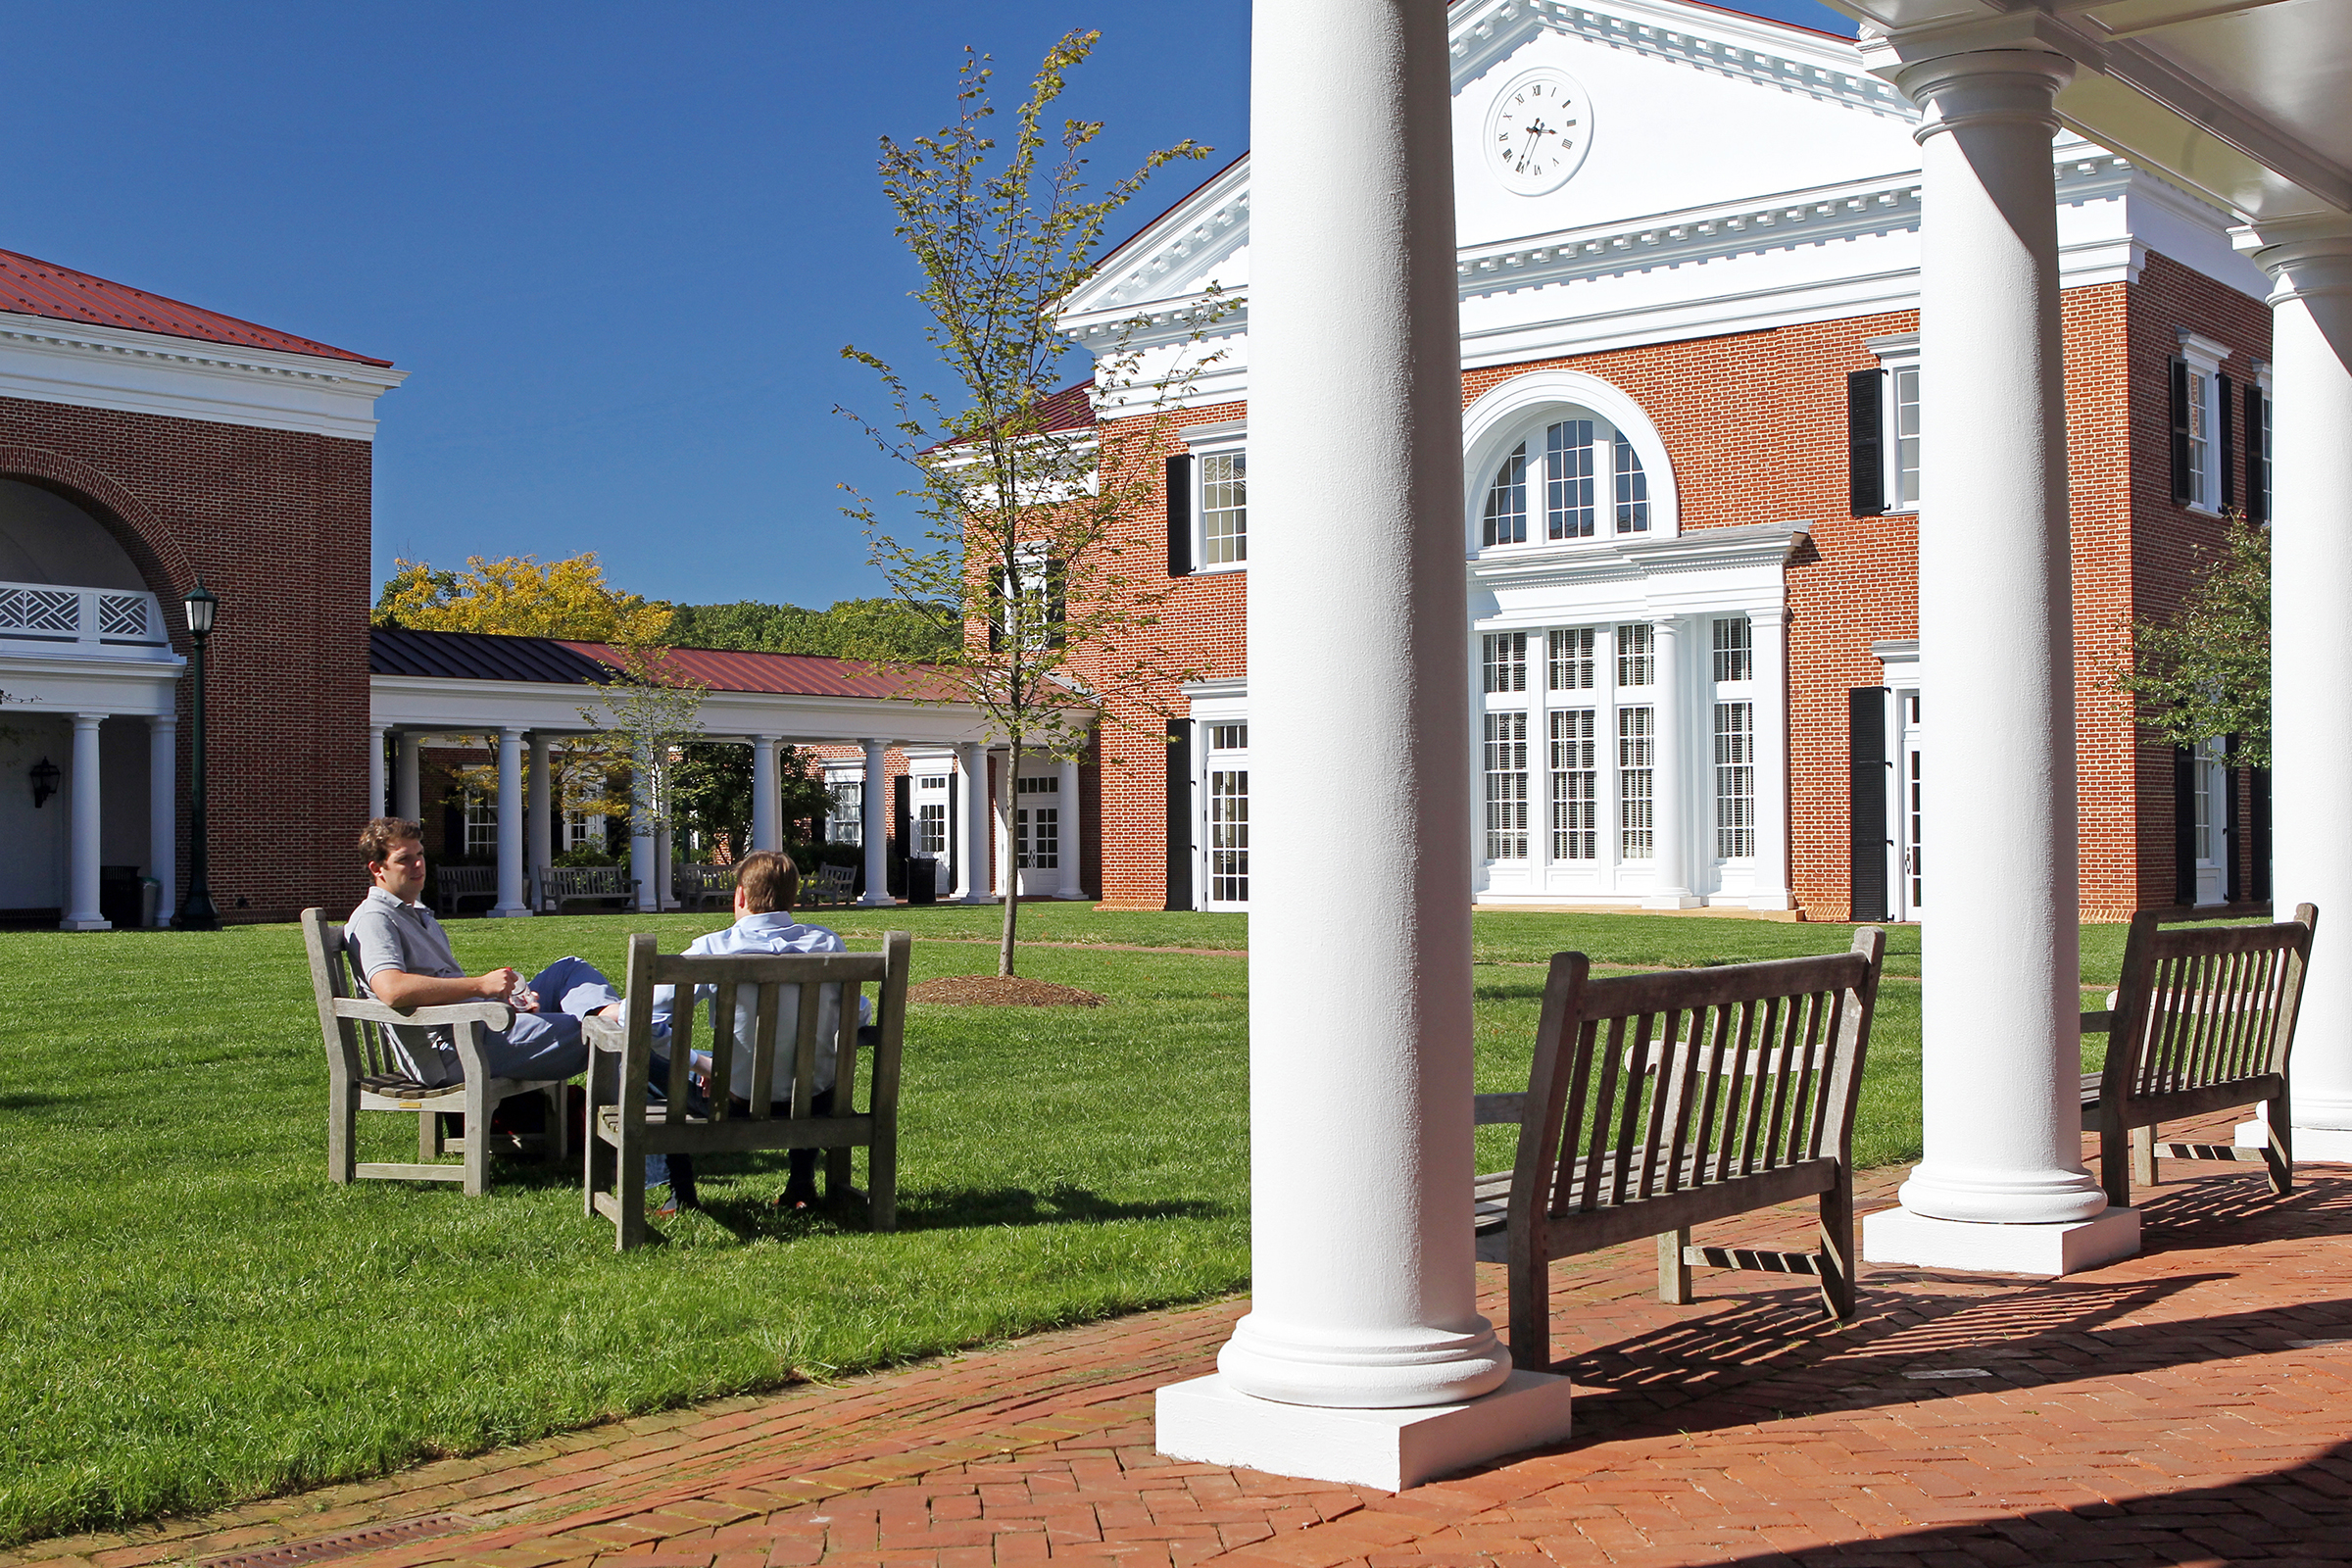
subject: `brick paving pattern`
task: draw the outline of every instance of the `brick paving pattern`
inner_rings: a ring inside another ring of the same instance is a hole
[[[1540,1568],[1552,1564],[2154,1564],[2352,1562],[2352,1279],[2342,1235],[2352,1216],[2352,1170],[2312,1165],[2290,1199],[2272,1200],[2249,1168],[2168,1164],[2144,1202],[2146,1251],[2120,1264],[2053,1283],[1865,1267],[1862,1317],[1843,1329],[1823,1323],[1803,1282],[1703,1272],[1696,1305],[1661,1306],[1647,1242],[1555,1267],[1555,1342],[1579,1390],[1573,1441],[1400,1494],[1165,1460],[1151,1451],[1152,1389],[1209,1369],[1241,1302],[1149,1314],[854,1380],[614,1423],[532,1446],[121,1534],[63,1539],[0,1554],[0,1568],[127,1568],[187,1560],[255,1568],[331,1560],[361,1568],[993,1568],[1047,1563],[1184,1568],[1215,1558],[1239,1568]],[[1902,1171],[1868,1178],[1864,1211],[1889,1202]],[[1491,1315],[1502,1317],[1500,1270],[1481,1268]],[[1807,1218],[1793,1207],[1773,1220],[1799,1245]]]

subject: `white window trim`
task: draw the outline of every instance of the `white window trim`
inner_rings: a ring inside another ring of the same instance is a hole
[[[1245,559],[1238,562],[1208,563],[1203,497],[1205,458],[1223,455],[1247,455],[1247,419],[1185,427],[1180,433],[1193,460],[1189,466],[1190,557],[1194,575],[1247,571],[1248,509],[1245,505],[1244,541]]]
[[[1550,369],[1527,373],[1502,382],[1472,403],[1464,414],[1465,491],[1463,511],[1466,554],[1475,561],[1490,548],[1483,545],[1484,505],[1494,473],[1515,445],[1532,434],[1539,445],[1544,424],[1577,409],[1599,416],[1627,439],[1642,463],[1648,489],[1649,524],[1642,533],[1621,535],[1614,532],[1614,466],[1595,463],[1596,495],[1606,495],[1611,525],[1588,539],[1555,541],[1538,538],[1491,549],[1516,557],[1550,552],[1577,553],[1679,536],[1679,498],[1671,463],[1655,424],[1632,397],[1607,381],[1577,370]]]
[[[2260,484],[2263,506],[2263,516],[2267,519],[2275,515],[2275,492],[2273,465],[2275,411],[2272,364],[2259,359],[2253,363],[2253,382],[2259,388],[2263,412],[2260,454]],[[2253,498],[2250,494],[2243,499],[2250,504]],[[2253,437],[2249,430],[2245,438]]]
[[[1211,729],[1218,724],[1250,724],[1247,677],[1216,677],[1184,685],[1180,690],[1189,703],[1187,716],[1191,725],[1193,907],[1198,910],[1248,911],[1249,902],[1220,902],[1212,899],[1213,877],[1209,825],[1210,772],[1229,769],[1238,756],[1242,769],[1249,770],[1250,750],[1211,752]],[[1225,769],[1218,768],[1213,759],[1226,759]],[[1255,793],[1256,779],[1251,777],[1251,794]]]
[[[2226,345],[2182,327],[2179,331],[2180,357],[2187,364],[2193,376],[2203,376],[2202,413],[2207,438],[2209,458],[2202,476],[2191,475],[2194,491],[2188,501],[2189,510],[2219,515],[2222,467],[2231,457],[2220,444],[2219,379],[2230,351]]]
[[[1882,484],[1883,510],[1886,514],[1915,514],[1921,510],[1921,499],[1901,500],[1899,413],[1897,399],[1897,375],[1904,370],[1920,370],[1920,335],[1908,332],[1865,339],[1864,348],[1878,359],[1882,374],[1881,413]]]

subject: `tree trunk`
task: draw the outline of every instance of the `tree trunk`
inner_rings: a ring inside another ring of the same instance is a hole
[[[1014,842],[1013,825],[1017,803],[1018,760],[1021,754],[1021,734],[1016,728],[1009,736],[1010,746],[1000,797],[1002,804],[998,835],[1004,889],[999,974],[1004,978],[1015,975],[1015,953],[1019,883],[1019,869],[1013,850]]]

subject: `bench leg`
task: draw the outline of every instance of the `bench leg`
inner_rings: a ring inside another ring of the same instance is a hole
[[[2286,1196],[2292,1189],[2291,1108],[2288,1091],[2282,1090],[2268,1105],[2264,1119],[2268,1140],[2264,1150],[2266,1167],[2272,1192],[2278,1196]]]
[[[1548,1259],[1542,1259],[1526,1268],[1515,1254],[1509,1265],[1510,1344],[1513,1365],[1518,1369],[1539,1372],[1549,1372]]]
[[[444,1153],[438,1110],[428,1108],[419,1112],[418,1139],[418,1159],[420,1163],[431,1162]]]
[[[327,1162],[330,1182],[347,1185],[355,1179],[358,1090],[352,1081],[338,1073],[330,1082]]]
[[[1851,1320],[1857,1309],[1854,1264],[1855,1257],[1852,1178],[1850,1168],[1841,1162],[1835,1186],[1820,1196],[1820,1248],[1817,1256],[1824,1307],[1835,1320]]]
[[[2155,1148],[2156,1127],[2151,1125],[2132,1129],[2131,1135],[2132,1176],[2136,1186],[2151,1187],[2156,1185],[2158,1181]]]
[[[2101,1185],[2112,1207],[2121,1208],[2131,1207],[2130,1136],[2121,1126],[2107,1124],[2100,1127],[2099,1152]]]
[[[1689,1304],[1692,1299],[1692,1272],[1685,1257],[1685,1250],[1690,1244],[1690,1232],[1687,1227],[1661,1234],[1656,1239],[1659,1299],[1666,1304]]]
[[[466,1197],[481,1197],[487,1189],[487,1168],[491,1140],[488,1135],[492,1107],[486,1086],[469,1081],[465,1092],[466,1135],[464,1140],[464,1174],[463,1191]]]

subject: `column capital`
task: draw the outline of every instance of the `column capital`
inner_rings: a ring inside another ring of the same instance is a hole
[[[529,733],[529,727],[525,725],[512,724],[499,726],[502,739],[511,737],[519,740]]]
[[[2275,286],[2268,300],[2275,306],[2287,301],[2352,293],[2352,215],[2334,213],[2264,221],[2231,230],[2232,244],[2270,273]]]
[[[172,714],[155,714],[148,716],[147,722],[152,730],[167,731],[176,729],[176,716]]]
[[[73,716],[75,727],[95,727],[110,715],[103,712],[93,712],[75,711]]]

